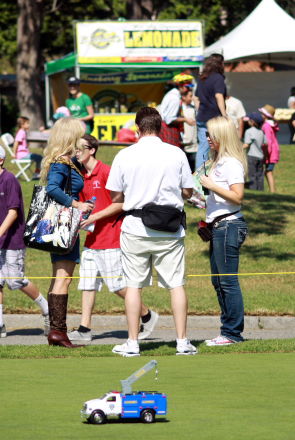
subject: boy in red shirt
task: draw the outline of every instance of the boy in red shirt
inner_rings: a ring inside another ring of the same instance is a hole
[[[93,196],[96,197],[96,205],[90,217],[81,223],[82,228],[95,222],[95,228],[93,233],[88,232],[81,258],[79,290],[82,290],[82,317],[80,326],[67,334],[71,341],[92,341],[90,326],[96,291],[100,291],[104,281],[110,292],[114,292],[124,300],[126,292],[126,287],[122,277],[123,273],[121,260],[120,235],[122,221],[118,221],[114,227],[112,227],[118,215],[122,210],[123,203],[112,203],[109,191],[105,187],[111,168],[95,158],[96,153],[99,143],[93,136],[85,134],[82,138],[84,153],[77,151],[76,157],[79,163],[83,165],[84,187],[80,195],[80,201],[90,200]],[[149,310],[142,302],[142,309],[141,314],[142,324],[139,330],[139,339],[143,339],[149,336],[153,330],[158,319],[158,314]]]

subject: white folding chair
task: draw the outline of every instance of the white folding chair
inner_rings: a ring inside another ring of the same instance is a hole
[[[22,174],[28,183],[31,180],[26,173],[26,171],[29,170],[33,176],[33,173],[30,168],[33,162],[29,159],[16,159],[12,158],[11,163],[15,163],[19,170],[19,172],[14,177],[19,178]],[[13,156],[13,153],[9,145],[13,145],[14,141],[13,137],[10,133],[6,133],[1,136],[1,138],[2,142],[7,150],[11,157]]]

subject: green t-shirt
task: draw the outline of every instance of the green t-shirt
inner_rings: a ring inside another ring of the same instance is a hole
[[[86,117],[88,114],[86,107],[92,105],[92,101],[88,95],[82,93],[80,97],[75,99],[71,98],[67,99],[66,102],[66,106],[70,111],[72,117],[77,118]],[[89,134],[91,133],[91,129],[90,122],[88,121],[84,121],[86,125],[86,133]]]

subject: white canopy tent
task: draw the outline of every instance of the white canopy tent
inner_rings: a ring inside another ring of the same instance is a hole
[[[213,53],[219,53],[223,55],[226,62],[230,62],[256,60],[263,62],[269,62],[292,65],[295,65],[295,20],[289,15],[273,0],[262,0],[261,2],[245,20],[228,34],[210,46],[206,48],[204,52],[205,58],[210,56]]]

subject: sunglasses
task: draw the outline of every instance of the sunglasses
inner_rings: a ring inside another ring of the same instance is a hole
[[[92,149],[92,148],[86,145],[81,144],[83,145],[81,146],[85,149],[89,149],[88,150]]]
[[[211,138],[209,133],[210,132],[206,131],[206,138]]]

